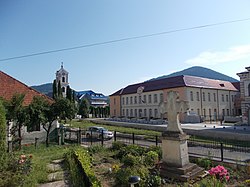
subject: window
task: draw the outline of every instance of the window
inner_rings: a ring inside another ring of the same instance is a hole
[[[129,116],[129,111],[130,110],[126,109],[126,116]]]
[[[210,93],[208,93],[208,100],[210,103],[211,100]]]
[[[154,115],[157,119],[158,115],[158,110],[156,109],[154,109]]]
[[[125,116],[125,109],[123,109],[122,112],[123,116]]]
[[[229,100],[229,98],[227,94],[226,96],[226,102],[230,101]]]
[[[200,92],[196,92],[196,97],[198,102],[200,100],[199,93]]]
[[[65,93],[65,87],[62,87],[62,92]]]
[[[147,109],[144,109],[144,117],[148,116],[147,115]]]
[[[214,98],[214,102],[216,102],[216,93],[213,93]]]
[[[128,99],[130,98],[126,97],[126,105],[128,105]]]
[[[190,100],[193,101],[193,93],[194,92],[190,91]]]
[[[65,80],[65,77],[62,77],[62,81],[64,84]]]
[[[116,105],[116,98],[114,98],[114,105]]]
[[[143,103],[146,103],[146,95],[144,95],[143,98]]]
[[[202,93],[203,97],[202,95],[203,98],[203,101],[205,101],[205,92]]]
[[[161,93],[160,96],[160,102],[163,102],[163,93]]]
[[[142,116],[142,109],[139,109],[139,118],[143,117]]]
[[[130,97],[130,104],[133,104],[133,97]]]
[[[158,101],[157,94],[154,94],[154,103],[157,103]]]
[[[231,115],[229,113],[229,109],[227,109],[227,116]]]
[[[122,104],[125,105],[125,98],[123,96],[122,100]]]
[[[232,102],[234,102],[234,95],[232,95],[231,98]]]
[[[222,115],[225,116],[225,109],[222,109]]]
[[[200,115],[200,111],[201,110],[197,109],[197,114]]]
[[[139,104],[141,104],[142,103],[141,94],[139,97]]]
[[[151,103],[152,101],[151,95],[148,95],[148,102]]]
[[[135,117],[137,117],[137,109],[135,109]]]
[[[149,117],[152,117],[152,109],[149,109]]]
[[[133,117],[133,109],[130,109],[130,116]]]
[[[222,102],[224,102],[224,94],[222,94]]]
[[[250,83],[248,86],[248,96],[250,96]]]
[[[203,109],[203,115],[206,116],[206,109]]]
[[[134,96],[134,104],[137,104],[137,96]]]

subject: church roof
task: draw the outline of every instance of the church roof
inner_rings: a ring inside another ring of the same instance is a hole
[[[68,71],[65,70],[63,66],[63,65],[62,63],[61,68],[56,72],[59,73],[64,73],[68,74]]]
[[[158,90],[175,88],[180,87],[189,87],[206,88],[222,90],[226,90],[239,91],[234,85],[233,83],[227,81],[217,80],[199,77],[184,75],[179,75],[181,76],[170,77],[156,80],[148,81],[136,84],[130,85],[124,88],[119,90],[111,95],[110,96],[120,95],[131,94],[137,93],[137,89],[140,87],[143,87],[143,92],[155,91]]]
[[[53,99],[43,94],[28,86],[12,77],[1,71],[0,72],[0,97],[4,98],[4,99],[9,100],[14,96],[12,95],[16,94],[20,93],[25,94],[24,103],[22,103],[26,106],[29,105],[32,101],[34,96],[39,96],[45,98],[49,103],[53,102]]]

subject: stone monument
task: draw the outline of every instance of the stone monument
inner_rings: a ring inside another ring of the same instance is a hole
[[[189,163],[189,157],[188,153],[187,140],[190,137],[184,133],[180,125],[179,118],[179,114],[188,110],[189,106],[187,101],[180,101],[178,93],[174,91],[169,91],[167,94],[167,101],[160,105],[160,110],[162,114],[167,113],[168,125],[166,131],[162,135],[162,146],[163,156],[161,165],[160,170],[162,177],[173,178],[178,180],[185,181],[194,178],[204,171],[199,167],[195,164]]]

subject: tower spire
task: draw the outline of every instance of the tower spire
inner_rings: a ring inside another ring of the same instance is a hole
[[[63,68],[63,62],[61,62],[61,68]]]

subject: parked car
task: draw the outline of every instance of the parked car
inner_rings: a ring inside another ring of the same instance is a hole
[[[87,139],[88,138],[91,138],[91,134],[93,139],[94,138],[101,139],[102,139],[102,132],[103,134],[103,138],[106,139],[112,139],[113,137],[113,132],[109,131],[106,129],[102,127],[94,126],[90,127],[89,127],[85,134],[86,134]]]

